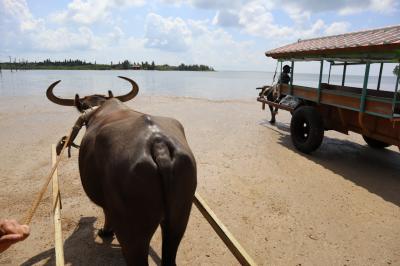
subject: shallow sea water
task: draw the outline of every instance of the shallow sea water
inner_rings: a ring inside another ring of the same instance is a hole
[[[165,71],[143,71],[125,70],[98,71],[76,70],[32,70],[13,72],[4,69],[0,74],[0,97],[19,96],[44,95],[47,88],[53,81],[62,80],[55,90],[55,94],[64,97],[72,97],[78,92],[81,96],[95,93],[106,94],[109,89],[116,95],[124,93],[129,89],[129,83],[116,77],[125,76],[134,80],[138,83],[141,95],[162,96],[171,96],[204,98],[216,100],[237,99],[254,99],[257,95],[255,88],[265,85],[271,85],[274,73],[270,72],[221,71],[211,72]],[[299,74],[295,73],[294,84],[317,87],[318,83],[318,74]],[[384,90],[394,90],[395,76],[383,76],[381,84]],[[363,82],[363,77],[347,75],[345,85],[361,87]],[[331,84],[341,84],[341,75],[331,75]],[[376,88],[377,78],[372,75],[369,82],[369,88]],[[323,75],[323,82],[327,82],[327,76]]]

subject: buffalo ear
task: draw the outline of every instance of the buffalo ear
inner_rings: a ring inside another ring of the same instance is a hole
[[[110,98],[114,98],[114,96],[111,90],[108,90],[109,99]]]
[[[74,103],[79,112],[83,113],[84,111],[83,107],[78,94],[75,95]]]

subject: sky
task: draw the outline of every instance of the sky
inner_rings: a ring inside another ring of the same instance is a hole
[[[265,51],[303,39],[400,24],[400,0],[332,0],[328,1],[314,0],[148,0],[0,0],[0,61],[8,61],[9,57],[27,60],[43,60],[48,58],[52,60],[77,59],[100,63],[108,63],[122,61],[126,59],[132,62],[153,61],[157,64],[206,64],[219,70],[270,71],[275,69],[276,63],[264,55]]]

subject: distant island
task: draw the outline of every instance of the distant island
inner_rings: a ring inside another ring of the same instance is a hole
[[[36,70],[40,69],[45,70],[148,70],[171,71],[215,71],[212,67],[205,65],[196,65],[198,64],[190,65],[181,64],[178,66],[171,66],[167,64],[157,65],[153,60],[151,63],[145,62],[135,62],[131,63],[130,61],[126,60],[122,62],[106,64],[100,64],[78,60],[50,61],[52,60],[48,59],[40,62],[18,61],[16,60],[8,62],[4,62],[0,63],[0,69],[8,69],[12,71],[25,70]]]

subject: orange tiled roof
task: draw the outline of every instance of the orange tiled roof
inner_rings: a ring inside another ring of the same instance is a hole
[[[298,42],[283,46],[266,52],[266,55],[276,59],[283,58],[295,58],[305,56],[310,56],[315,55],[319,56],[330,55],[341,53],[368,52],[382,52],[400,49],[400,25],[382,28],[349,33],[339,35],[316,38],[304,40],[299,40]]]

